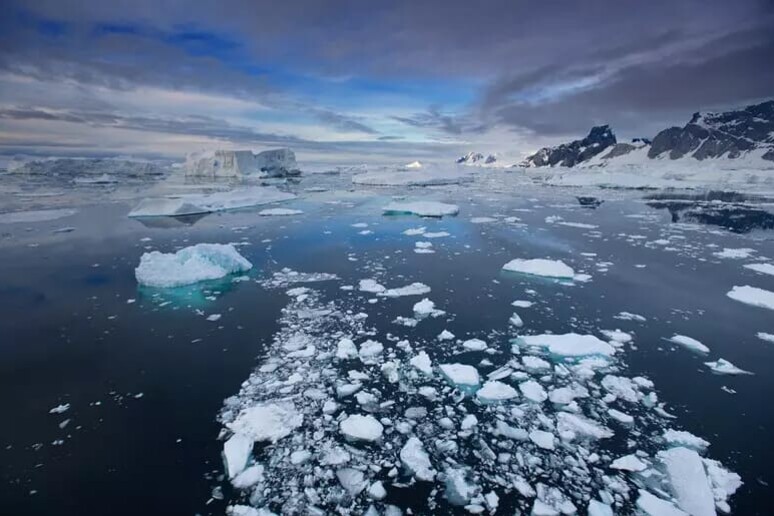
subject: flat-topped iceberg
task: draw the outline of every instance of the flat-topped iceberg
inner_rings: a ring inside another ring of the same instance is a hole
[[[208,194],[194,194],[169,197],[143,199],[127,216],[136,218],[149,217],[179,216],[239,209],[295,199],[295,194],[283,192],[274,187],[257,187],[239,188],[227,191]]]
[[[293,150],[282,148],[260,152],[256,154],[249,150],[214,150],[189,154],[186,159],[185,168],[186,176],[217,178],[252,176],[273,177],[292,176],[300,174]]]
[[[747,286],[735,286],[727,294],[728,297],[737,301],[754,306],[774,310],[774,292],[746,285]]]
[[[415,201],[411,202],[392,202],[383,208],[383,212],[387,215],[404,214],[413,214],[424,217],[441,217],[451,215],[455,215],[459,213],[459,208],[457,205],[444,203],[435,201]]]
[[[480,381],[478,372],[476,368],[465,364],[454,363],[450,364],[443,364],[439,366],[442,373],[451,384],[463,390],[473,390],[478,387]]]
[[[529,346],[546,348],[553,355],[564,357],[581,357],[597,355],[610,356],[615,353],[615,348],[608,343],[592,335],[583,335],[575,333],[569,333],[565,334],[548,334],[524,336],[515,339],[519,342]]]
[[[292,402],[280,402],[278,403],[262,403],[242,410],[233,422],[227,425],[231,431],[250,437],[255,441],[262,441],[275,442],[289,435],[303,423],[303,416],[296,408]]]
[[[514,259],[504,265],[503,269],[507,271],[531,275],[551,278],[572,279],[575,277],[575,271],[569,266],[560,260],[538,259]]]
[[[174,253],[163,253],[156,251],[143,254],[135,271],[136,280],[142,285],[161,288],[172,288],[191,284],[207,280],[219,279],[229,274],[248,271],[252,268],[252,264],[240,254],[232,244],[214,244],[204,243],[184,248]]]

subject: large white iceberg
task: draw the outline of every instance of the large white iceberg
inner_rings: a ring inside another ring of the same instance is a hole
[[[554,278],[564,278],[571,279],[575,277],[575,272],[571,267],[559,260],[537,259],[514,259],[504,265],[503,269],[507,271],[538,276]]]
[[[215,178],[254,176],[265,176],[274,177],[300,174],[293,151],[285,148],[260,152],[256,154],[249,150],[215,150],[188,154],[185,165],[185,172],[187,176]]]
[[[208,280],[219,279],[229,274],[246,271],[252,269],[252,264],[246,259],[230,244],[215,244],[203,243],[181,249],[175,253],[163,253],[156,251],[143,254],[135,271],[136,278],[139,283],[146,286],[164,288],[172,288]]]

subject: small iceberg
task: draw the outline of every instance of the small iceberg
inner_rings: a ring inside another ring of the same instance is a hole
[[[705,365],[709,367],[714,373],[724,375],[751,375],[754,373],[739,368],[727,360],[721,358],[716,361],[705,362]]]
[[[590,276],[583,274],[576,274],[573,268],[567,265],[560,260],[538,259],[514,259],[504,265],[502,270],[528,275],[554,279],[559,279],[583,281],[587,281]]]
[[[413,214],[423,217],[439,217],[456,215],[460,212],[458,205],[444,203],[433,201],[417,201],[413,202],[392,202],[383,208],[384,215]]]
[[[727,294],[728,297],[737,301],[753,306],[774,310],[774,292],[746,285],[747,286],[735,286]]]
[[[240,254],[232,244],[214,244],[204,243],[188,247],[173,253],[163,253],[156,251],[143,254],[135,271],[136,280],[142,285],[161,288],[173,288],[208,280],[219,279],[229,274],[248,271],[252,268],[252,264]]]
[[[710,349],[705,345],[699,341],[690,337],[682,335],[676,334],[667,340],[674,343],[693,351],[706,354],[710,352]]]
[[[524,344],[528,346],[545,348],[554,356],[577,358],[596,355],[609,356],[615,354],[615,348],[608,343],[592,335],[583,335],[575,333],[558,334],[548,334],[523,336],[516,339],[517,342]]]

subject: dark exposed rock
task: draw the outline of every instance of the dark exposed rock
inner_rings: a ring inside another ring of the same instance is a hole
[[[688,155],[699,160],[722,157],[734,159],[755,148],[770,148],[764,153],[765,159],[772,159],[774,145],[774,101],[769,101],[739,110],[717,113],[695,113],[687,124],[683,128],[673,127],[663,130],[655,136],[647,157],[655,158],[667,153],[670,159],[678,159]]]
[[[542,148],[524,161],[524,165],[536,167],[561,165],[560,166],[570,167],[588,160],[612,146],[616,144],[616,138],[608,125],[593,127],[588,135],[583,139],[553,147]]]
[[[496,162],[497,160],[496,156],[491,154],[485,157],[482,153],[469,152],[469,153],[457,159],[455,163],[469,165],[491,164]]]

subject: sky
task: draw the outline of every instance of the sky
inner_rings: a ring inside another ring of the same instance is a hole
[[[541,147],[584,136],[593,125],[610,124],[620,139],[651,137],[667,126],[685,124],[694,111],[739,107],[774,97],[774,3],[770,0],[529,1],[511,0],[346,1],[178,0],[4,0],[0,28],[0,155],[69,156],[126,156],[177,159],[192,151],[215,148],[264,149],[289,146],[301,160],[354,163],[367,162],[449,161],[467,151],[497,153],[515,162]]]

